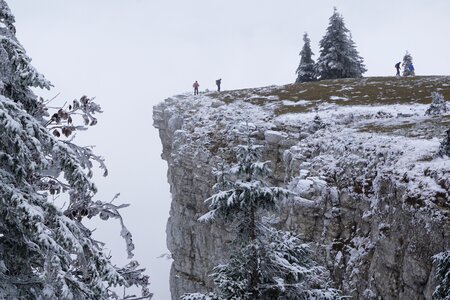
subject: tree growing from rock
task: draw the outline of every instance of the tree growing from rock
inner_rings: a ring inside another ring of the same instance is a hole
[[[450,127],[446,132],[444,137],[440,145],[440,146],[438,154],[440,156],[446,156],[450,157]]]
[[[402,71],[402,75],[405,76],[414,76],[415,74],[414,68],[412,67],[413,65],[413,59],[411,55],[407,50],[403,58],[402,65],[403,70]]]
[[[218,183],[213,188],[216,193],[206,200],[209,204],[209,212],[200,217],[199,221],[223,223],[228,224],[235,234],[234,249],[226,263],[219,265],[214,268],[212,276],[214,280],[216,291],[207,295],[196,293],[182,295],[181,300],[198,300],[235,299],[247,300],[268,299],[334,299],[338,297],[338,291],[328,287],[328,279],[326,270],[319,266],[312,260],[310,247],[302,242],[292,233],[275,229],[274,224],[274,217],[267,214],[276,211],[279,207],[280,201],[288,195],[288,191],[282,188],[269,186],[266,181],[271,172],[268,166],[269,162],[260,162],[262,146],[255,145],[249,140],[246,145],[240,145],[235,148],[237,163],[227,169],[215,172],[219,179]]]
[[[95,162],[108,174],[103,158],[94,154],[91,148],[79,146],[73,142],[74,132],[87,129],[97,123],[96,114],[101,112],[100,106],[86,96],[52,112],[45,101],[34,94],[30,87],[51,88],[51,83],[32,66],[29,58],[15,36],[14,18],[5,0],[0,0],[0,209],[0,299],[130,299],[151,299],[148,289],[148,277],[136,261],[131,261],[127,266],[120,268],[114,265],[103,244],[92,237],[92,231],[83,224],[86,219],[98,216],[103,219],[114,218],[119,220],[122,226],[121,235],[125,239],[128,258],[132,259],[134,247],[131,234],[124,225],[118,210],[128,205],[116,205],[110,202],[93,201],[98,189],[92,180]],[[121,296],[114,292],[113,287],[128,287],[132,285],[142,286],[142,298],[125,293]]]
[[[429,108],[426,110],[425,115],[438,115],[446,113],[450,111],[450,109],[447,105],[447,103],[443,95],[437,92],[432,92],[431,96],[432,98],[432,102]]]
[[[450,299],[450,251],[445,251],[433,256],[433,261],[435,265],[436,269],[435,277],[438,283],[433,294],[434,299],[441,300],[446,300]],[[450,128],[449,133],[450,135]]]
[[[367,71],[363,63],[363,58],[359,54],[353,41],[350,32],[346,27],[344,22],[344,18],[338,13],[336,8],[334,8],[334,12],[330,19],[326,33],[320,42],[320,55],[317,61],[316,70],[319,79],[356,78],[362,77],[362,74]]]
[[[309,129],[310,133],[313,133],[321,129],[323,129],[327,127],[327,124],[323,122],[322,118],[317,114],[316,114],[313,120],[309,126],[308,131]]]
[[[307,33],[304,33],[303,38],[304,45],[300,53],[301,58],[300,63],[296,71],[297,76],[296,83],[308,82],[316,80],[315,69],[315,63],[311,56],[315,54],[311,50],[310,40]]]

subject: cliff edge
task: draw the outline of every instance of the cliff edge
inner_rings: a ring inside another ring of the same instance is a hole
[[[270,183],[290,189],[296,196],[282,204],[279,225],[298,234],[316,248],[317,258],[330,270],[336,286],[353,299],[431,299],[436,283],[433,276],[432,256],[450,249],[450,158],[436,155],[446,130],[450,127],[450,112],[433,115],[424,114],[431,102],[431,93],[437,91],[450,101],[450,76],[434,77],[345,79],[230,91],[201,93],[197,96],[185,94],[166,99],[155,107],[153,112],[154,126],[158,129],[163,146],[162,158],[168,162],[168,175],[172,197],[170,216],[167,226],[167,243],[174,260],[171,272],[171,285],[172,299],[178,299],[184,292],[199,292],[211,290],[213,285],[209,276],[213,267],[226,259],[231,238],[229,232],[221,228],[200,223],[196,220],[207,210],[204,200],[210,196],[215,179],[211,171],[221,160],[233,160],[232,147],[242,142],[242,132],[250,127],[258,143],[264,146],[264,160],[270,160],[273,173]]]

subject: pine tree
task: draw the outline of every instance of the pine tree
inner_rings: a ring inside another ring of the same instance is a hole
[[[450,128],[448,128],[442,141],[440,145],[440,147],[438,153],[439,156],[446,156],[450,157]]]
[[[144,299],[151,299],[148,289],[148,277],[134,260],[121,269],[113,264],[102,243],[91,237],[92,231],[83,225],[84,219],[99,216],[103,219],[114,218],[122,223],[121,235],[125,240],[129,259],[133,256],[134,247],[130,233],[124,225],[118,210],[127,206],[92,200],[98,190],[91,179],[95,161],[107,173],[103,158],[94,154],[91,148],[77,146],[73,141],[73,132],[86,129],[96,124],[97,120],[94,115],[101,112],[100,106],[85,96],[49,115],[50,108],[32,92],[31,87],[50,88],[51,84],[30,65],[31,60],[15,37],[14,17],[5,1],[0,0],[0,206],[0,299],[121,299],[112,289],[117,286],[127,287],[133,285],[142,286]],[[81,116],[85,124],[77,125],[77,116]],[[125,297],[131,300],[137,297]]]
[[[411,55],[407,50],[404,56],[402,64],[403,69],[402,74],[404,76],[414,76],[415,74],[415,72],[413,66],[413,59]]]
[[[450,109],[447,105],[446,101],[441,93],[437,92],[432,92],[431,96],[432,100],[430,107],[426,110],[425,115],[437,115],[444,114],[450,111]]]
[[[212,274],[217,292],[213,294],[204,295],[196,293],[183,295],[182,300],[233,299],[247,300],[268,299],[337,299],[338,291],[327,287],[327,274],[323,268],[316,265],[311,258],[311,251],[308,245],[304,244],[292,233],[275,229],[273,225],[276,220],[267,213],[276,211],[279,206],[279,202],[288,195],[288,191],[278,187],[270,187],[265,180],[271,172],[268,166],[269,162],[260,162],[262,146],[254,145],[250,140],[246,145],[240,145],[235,148],[237,163],[227,170],[216,171],[216,175],[220,178],[214,189],[216,193],[208,199],[209,205],[209,211],[198,220],[230,224],[236,236],[233,242],[235,250],[231,255],[227,263],[215,267]]]
[[[440,300],[450,300],[450,251],[447,250],[438,254],[433,257],[433,262],[436,267],[436,272],[435,277],[438,283],[433,294],[433,299]]]
[[[302,49],[300,53],[301,58],[300,63],[296,71],[297,76],[296,83],[313,81],[316,80],[315,71],[315,63],[311,56],[315,54],[311,50],[310,40],[307,33],[304,33],[303,38],[304,44]]]
[[[334,8],[334,12],[330,19],[329,25],[325,35],[320,42],[320,54],[316,66],[316,70],[317,74],[321,80],[326,79],[349,78],[359,78],[367,71],[363,63],[363,58],[358,53],[349,31],[345,26],[343,17],[337,12],[336,8]]]
[[[322,118],[317,114],[316,114],[311,124],[310,124],[308,129],[310,133],[314,133],[319,130],[327,127],[327,124],[323,122]]]

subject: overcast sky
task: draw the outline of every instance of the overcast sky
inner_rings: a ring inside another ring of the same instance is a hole
[[[166,179],[167,165],[160,159],[161,147],[158,133],[152,126],[152,106],[174,94],[191,91],[193,81],[199,80],[201,90],[214,88],[215,79],[222,78],[222,89],[231,89],[286,84],[294,81],[304,32],[308,32],[316,59],[319,53],[318,43],[324,34],[335,5],[342,14],[368,70],[365,76],[390,76],[395,74],[394,64],[401,60],[406,50],[412,54],[417,75],[450,75],[449,47],[450,0],[364,0],[333,1],[271,0],[61,0],[7,0],[16,18],[17,36],[33,59],[33,63],[56,87],[49,93],[41,93],[48,98],[60,92],[59,101],[72,100],[83,95],[94,96],[104,111],[97,126],[90,131],[79,135],[78,142],[83,145],[96,145],[96,152],[106,158],[111,173],[106,179],[98,178],[99,198],[107,201],[120,191],[119,201],[133,204],[123,214],[136,243],[136,257],[149,271],[156,300],[170,298],[168,290],[169,262],[155,257],[165,252],[165,227],[170,205],[169,187]],[[108,243],[118,263],[124,262],[125,253],[123,241],[119,237],[119,226],[102,230],[99,222],[97,234]]]

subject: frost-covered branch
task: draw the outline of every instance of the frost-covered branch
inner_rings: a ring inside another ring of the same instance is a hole
[[[131,258],[134,247],[131,234],[125,226],[119,210],[128,204],[117,205],[94,200],[97,188],[93,181],[94,163],[107,175],[104,159],[93,152],[91,147],[81,147],[74,142],[74,132],[94,125],[98,122],[94,115],[101,112],[100,106],[85,96],[73,101],[67,108],[60,108],[50,115],[47,103],[33,93],[30,87],[50,88],[51,84],[30,65],[31,60],[15,37],[14,20],[5,1],[0,0],[0,17],[6,26],[0,29],[0,61],[2,69],[0,76],[0,298],[11,299],[112,299],[115,294],[113,288],[119,286],[127,288],[133,285],[142,286],[142,296],[123,295],[123,299],[150,299],[152,295],[148,290],[148,277],[134,260],[122,268],[116,267],[105,250],[103,242],[92,239],[92,231],[83,224],[85,217],[117,218],[122,226],[121,235],[125,239],[127,254]],[[66,208],[60,209],[55,202],[54,195],[70,200]],[[83,125],[76,125],[76,118],[81,118]]]

